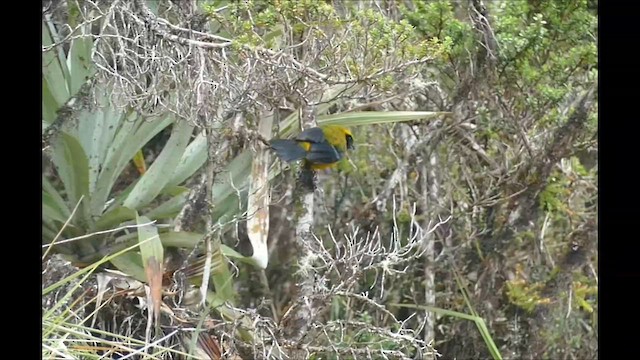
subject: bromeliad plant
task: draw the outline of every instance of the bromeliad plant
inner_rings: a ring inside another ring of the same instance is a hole
[[[185,203],[189,191],[182,184],[202,167],[206,160],[205,139],[202,135],[192,137],[194,126],[169,115],[159,118],[147,119],[131,110],[117,108],[110,103],[107,89],[93,79],[95,71],[91,62],[92,38],[81,36],[70,41],[68,51],[59,46],[43,52],[43,138],[53,133],[43,152],[53,165],[52,172],[42,172],[42,219],[43,249],[63,254],[74,263],[91,263],[140,241],[148,243],[111,260],[113,265],[139,280],[147,281],[143,264],[147,264],[150,256],[155,256],[155,261],[162,263],[162,252],[144,250],[166,246],[193,248],[201,242],[203,234],[187,232],[172,232],[169,226],[162,227],[156,223],[153,236],[148,239],[139,238],[138,228],[148,223],[174,217]],[[162,150],[147,170],[134,179],[127,179],[124,172],[131,160],[159,133],[170,128],[170,136]],[[60,37],[51,21],[42,21],[43,49],[59,41]],[[224,278],[228,284],[230,276],[226,260],[213,263],[214,283],[217,275]],[[213,249],[214,254],[241,257],[235,251],[223,245]],[[116,183],[125,183],[124,191],[116,189]],[[89,27],[80,29],[86,34],[90,31]]]

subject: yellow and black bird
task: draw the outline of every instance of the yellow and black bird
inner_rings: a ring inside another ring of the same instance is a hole
[[[281,160],[288,162],[299,160],[303,160],[302,169],[300,176],[300,182],[309,188],[313,188],[313,170],[319,170],[329,168],[335,166],[343,157],[347,150],[354,150],[353,136],[351,132],[348,128],[336,125],[329,125],[325,126],[309,128],[300,133],[295,139],[274,139],[270,141],[270,146],[274,150]]]

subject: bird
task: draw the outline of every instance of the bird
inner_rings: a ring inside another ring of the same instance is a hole
[[[303,160],[300,176],[301,183],[308,188],[314,189],[314,170],[321,170],[333,167],[342,159],[347,151],[355,149],[353,137],[351,130],[345,127],[337,125],[325,125],[327,126],[309,128],[303,131],[293,139],[273,139],[268,143],[282,161],[291,162],[299,160]]]

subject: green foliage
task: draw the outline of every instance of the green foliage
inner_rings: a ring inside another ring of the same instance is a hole
[[[443,45],[443,50],[440,54],[443,60],[448,59],[457,58],[465,53],[474,46],[473,32],[469,23],[460,20],[455,17],[454,10],[454,3],[447,0],[428,1],[422,0],[413,1],[414,10],[402,4],[400,8],[402,13],[411,25],[412,25],[427,39],[432,43],[436,42]]]
[[[411,215],[408,209],[404,208],[397,214],[397,220],[400,226],[401,225],[409,225],[411,221]]]
[[[507,287],[506,292],[509,300],[513,305],[517,306],[530,313],[539,305],[545,305],[550,303],[551,299],[542,297],[540,295],[540,291],[544,285],[540,283],[528,284],[524,279],[514,279],[505,283]]]
[[[596,296],[598,292],[598,288],[597,285],[592,285],[590,279],[585,279],[581,281],[575,281],[573,284],[574,297],[573,299],[574,305],[585,311],[593,314],[594,310],[593,306],[596,300]]]
[[[580,161],[579,158],[574,156],[570,158],[571,163],[571,167],[573,170],[578,176],[585,177],[589,176],[589,172]]]
[[[495,9],[495,31],[500,50],[500,74],[508,80],[505,84],[509,88],[525,89],[532,92],[531,96],[527,96],[522,106],[536,109],[557,104],[562,100],[575,88],[579,88],[595,79],[593,71],[587,72],[587,79],[582,78],[576,82],[575,73],[581,69],[593,70],[597,65],[597,48],[594,40],[597,32],[597,18],[583,0],[573,0],[561,3],[549,0],[532,3],[523,1],[510,1],[497,3]],[[555,116],[546,116],[543,121],[559,123],[562,119]]]
[[[402,20],[396,22],[391,20],[376,10],[370,9],[355,14],[354,30],[357,36],[365,38],[365,42],[361,44],[362,50],[367,49],[369,56],[377,61],[381,61],[387,56],[391,54],[399,55],[404,60],[409,60],[415,58],[419,58],[434,53],[438,53],[444,50],[437,47],[438,41],[430,47],[428,42],[420,38],[408,21]]]
[[[593,281],[582,276],[578,276],[578,279],[572,282],[570,292],[563,293],[560,297],[560,302],[561,306],[550,307],[550,313],[548,318],[550,323],[546,330],[542,332],[547,345],[544,358],[553,358],[562,353],[574,353],[579,354],[583,352],[585,347],[585,343],[589,343],[594,340],[587,331],[579,332],[574,330],[577,328],[590,329],[593,331],[597,326],[597,312],[595,308],[597,303],[597,285],[592,285]]]
[[[568,209],[564,200],[569,194],[570,189],[568,180],[560,172],[556,172],[551,177],[548,184],[539,196],[540,207],[545,211],[551,212],[564,211]]]
[[[279,50],[281,41],[291,39],[301,43],[305,38],[309,47],[315,46],[322,49],[316,59],[319,64],[344,64],[351,75],[357,77],[371,77],[386,66],[419,59],[429,56],[435,59],[447,57],[455,40],[449,36],[424,38],[406,19],[395,20],[374,9],[353,10],[340,13],[332,6],[324,2],[284,0],[280,1],[259,1],[233,2],[228,5],[228,16],[222,16],[218,13],[213,13],[214,22],[233,38],[233,50],[240,51],[245,48],[252,49],[261,47]],[[388,76],[375,80],[377,85],[389,91],[394,80]]]

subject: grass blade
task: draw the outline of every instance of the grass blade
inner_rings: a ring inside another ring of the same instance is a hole
[[[489,332],[484,321],[481,317],[458,312],[425,305],[392,303],[387,306],[409,308],[432,312],[440,315],[449,316],[471,321],[475,323],[486,345],[494,360],[502,360],[502,357]]]

